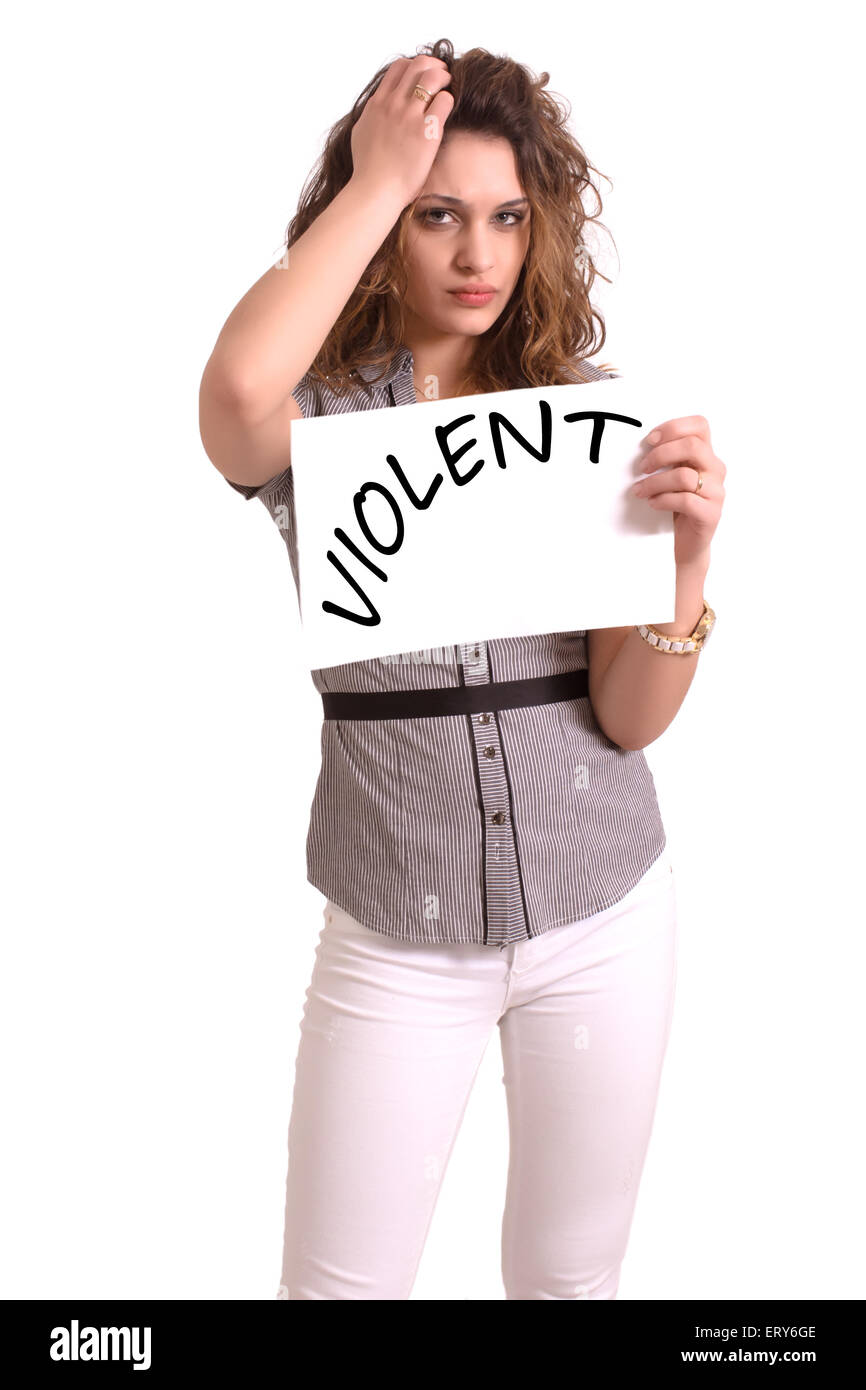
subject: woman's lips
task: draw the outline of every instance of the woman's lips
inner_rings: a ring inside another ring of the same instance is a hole
[[[488,303],[494,297],[495,291],[476,292],[458,291],[451,291],[450,293],[461,303],[470,306],[482,306]]]

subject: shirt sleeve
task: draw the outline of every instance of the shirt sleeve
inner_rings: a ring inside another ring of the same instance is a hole
[[[228,485],[249,500],[258,497],[275,490],[285,478],[291,465],[272,478],[259,485],[245,485],[226,478]],[[291,393],[302,413],[303,419],[315,414],[313,388],[307,373]]]

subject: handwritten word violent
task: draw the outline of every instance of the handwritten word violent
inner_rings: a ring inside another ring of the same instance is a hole
[[[423,497],[416,493],[397,458],[388,452],[386,460],[399,485],[399,490],[375,481],[366,481],[353,496],[353,506],[358,528],[368,548],[380,555],[394,555],[403,547],[406,531],[403,511],[407,504],[416,511],[423,512],[429,508],[444,480],[444,473],[437,471]],[[550,461],[553,436],[552,410],[548,402],[541,400],[539,404],[540,422],[540,441],[537,447],[520,433],[507,417],[497,411],[489,411],[488,426],[497,467],[507,468],[502,431],[507,431],[526,453],[541,463]],[[458,468],[459,461],[479,442],[473,437],[456,447],[449,441],[453,432],[475,420],[476,414],[465,414],[435,429],[436,442],[444,460],[445,470],[455,486],[463,487],[471,483],[485,465],[485,460],[478,458],[463,471]],[[323,611],[347,621],[372,627],[381,623],[380,615],[371,599],[337,554],[329,549],[326,557],[366,606],[366,613],[354,612],[328,600],[322,602]],[[597,410],[571,412],[561,417],[566,424],[592,421],[587,462],[599,464],[605,425],[610,422],[640,429],[641,421],[626,415]],[[386,541],[376,534],[366,515],[367,499],[372,492],[384,499],[393,516],[394,536]],[[344,548],[379,581],[388,583],[388,574],[339,526],[334,528],[334,535]]]

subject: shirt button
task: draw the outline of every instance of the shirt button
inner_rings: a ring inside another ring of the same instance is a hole
[[[489,724],[491,717],[490,713],[482,713],[479,717],[478,723],[482,724]]]
[[[476,646],[473,651],[473,654],[474,658],[478,658],[480,654],[479,648],[480,647]]]
[[[496,750],[495,746],[488,745],[483,750],[486,757],[491,758],[496,755]]]
[[[503,824],[506,818],[504,811],[497,811],[493,813],[491,818],[493,823],[498,824]]]

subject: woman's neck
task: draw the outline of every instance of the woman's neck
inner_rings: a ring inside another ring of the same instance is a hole
[[[405,336],[404,342],[412,354],[415,385],[419,400],[445,399],[455,397],[469,373],[476,345],[472,338],[464,335],[445,335],[422,331]]]

